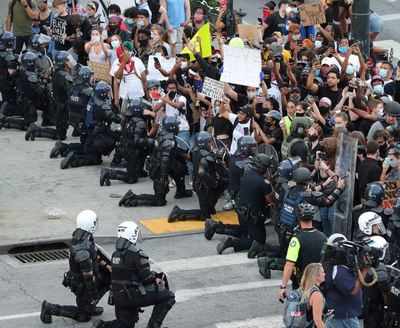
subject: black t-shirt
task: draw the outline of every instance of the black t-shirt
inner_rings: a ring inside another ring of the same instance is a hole
[[[232,138],[233,126],[230,121],[219,115],[221,114],[217,114],[213,119],[212,121],[212,125],[214,128],[214,135],[217,137],[221,135],[228,135],[230,139]]]
[[[319,98],[320,99],[324,97],[325,97],[329,98],[332,102],[332,109],[337,105],[342,97],[342,91],[339,87],[337,91],[334,91],[329,88],[330,87],[325,86],[321,87],[320,87],[317,93],[317,95]]]
[[[358,175],[359,191],[363,194],[368,183],[376,181],[379,181],[382,170],[382,168],[380,164],[377,160],[369,158],[367,158],[359,165]]]
[[[264,32],[263,39],[268,38],[272,36],[273,32],[277,31],[282,33],[282,35],[285,34],[286,26],[286,18],[282,18],[279,13],[280,12],[276,12],[272,14],[272,15],[268,17],[266,23],[268,27]]]
[[[251,169],[246,169],[244,174],[241,179],[240,183],[239,200],[239,205],[248,207],[255,211],[264,209],[265,204],[265,196],[272,192],[271,186],[264,180],[263,176],[259,175],[255,170]]]

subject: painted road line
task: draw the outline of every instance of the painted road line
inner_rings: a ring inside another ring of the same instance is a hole
[[[269,316],[256,318],[253,318],[245,320],[228,322],[218,323],[214,326],[217,328],[267,328],[265,327],[272,328],[278,328],[283,327],[283,319],[282,315],[277,315],[273,316]]]
[[[164,271],[168,273],[182,271],[199,270],[204,269],[208,269],[226,266],[256,263],[256,259],[248,259],[246,253],[231,253],[233,254],[219,255],[215,255],[203,257],[188,258],[184,259],[174,260],[154,263]]]
[[[268,280],[258,281],[253,282],[241,283],[235,284],[201,288],[195,289],[185,289],[176,291],[175,295],[177,303],[185,302],[189,300],[203,296],[216,294],[223,293],[243,291],[255,289],[274,287],[278,287],[281,283],[281,279],[272,279]]]
[[[175,292],[176,300],[178,303],[182,303],[192,299],[197,298],[202,296],[211,295],[222,293],[234,292],[250,290],[264,288],[274,287],[278,287],[281,283],[281,279],[270,279],[272,280],[267,280],[235,284],[201,288],[193,289],[185,289],[179,290]],[[3,316],[0,317],[0,321],[5,321],[21,319],[32,317],[36,317],[40,316],[40,312],[33,312],[31,313],[26,313]]]

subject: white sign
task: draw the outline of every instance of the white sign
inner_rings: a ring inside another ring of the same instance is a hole
[[[217,100],[222,100],[223,96],[224,96],[224,82],[223,82],[209,78],[210,77],[205,77],[203,85],[201,94],[212,99]]]
[[[160,64],[162,69],[168,72],[172,69],[175,64],[175,58],[172,58],[168,59],[164,57],[157,55],[158,56],[149,56],[147,71],[148,70],[147,81],[153,80],[160,81],[164,81],[168,80],[168,76],[165,76],[160,73],[160,71],[155,68],[154,63],[154,58],[156,57],[158,60]]]
[[[63,44],[65,43],[66,31],[67,21],[64,19],[56,18],[52,20],[51,28],[52,38],[57,42],[61,44]]]
[[[224,46],[224,61],[223,70],[220,81],[246,86],[259,87],[260,83],[261,61],[261,55],[260,50],[245,48],[237,48],[225,45]]]

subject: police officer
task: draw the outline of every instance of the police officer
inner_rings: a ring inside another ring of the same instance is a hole
[[[200,209],[184,210],[176,206],[172,210],[168,218],[168,222],[191,220],[206,220],[211,218],[211,215],[216,214],[215,206],[218,200],[223,193],[227,185],[228,179],[226,170],[223,164],[212,151],[212,137],[210,133],[203,131],[198,134],[196,141],[196,145],[191,152],[191,157],[193,165],[193,187],[197,195]]]
[[[111,168],[102,168],[100,175],[100,185],[110,185],[110,180],[120,180],[130,184],[136,183],[143,169],[145,158],[145,153],[148,146],[147,131],[146,120],[144,114],[144,108],[140,99],[129,100],[128,103],[122,128],[120,146],[127,161],[127,170],[125,171]]]
[[[111,98],[111,89],[110,85],[103,81],[99,81],[96,85],[92,96],[89,101],[85,117],[85,134],[81,136],[81,147],[77,149],[72,149],[61,162],[61,169],[65,169],[71,167],[76,167],[101,164],[102,160],[102,155],[108,156],[114,150],[116,137],[114,133],[111,129],[111,122],[120,123],[120,117],[112,111]]]
[[[286,261],[283,272],[282,281],[280,288],[280,293],[279,298],[283,300],[286,296],[286,290],[290,278],[293,282],[293,289],[298,288],[302,274],[306,266],[310,263],[319,263],[321,258],[321,251],[327,239],[324,234],[313,227],[312,221],[316,211],[315,207],[308,203],[302,202],[296,207],[297,215],[299,219],[300,229],[297,230],[292,238],[291,238],[287,252]]]
[[[161,279],[162,274],[158,274],[151,270],[148,256],[142,250],[137,248],[136,244],[139,234],[139,227],[132,221],[127,221],[122,223],[118,227],[118,238],[116,242],[116,249],[112,256],[112,292],[115,308],[116,320],[106,322],[99,320],[93,327],[100,328],[108,328],[133,327],[138,318],[138,312],[141,307],[155,305],[148,323],[147,328],[160,328],[167,314],[175,303],[175,294],[169,290],[165,280]]]
[[[170,175],[175,181],[177,190],[174,199],[178,199],[192,196],[192,191],[186,189],[185,184],[186,152],[178,148],[175,137],[179,129],[179,122],[175,116],[165,116],[163,119],[161,129],[157,137],[153,151],[149,161],[149,173],[150,177],[153,181],[153,185],[154,195],[143,194],[137,195],[130,190],[120,199],[119,206],[131,207],[142,206],[163,206],[167,203],[166,198],[169,188],[168,176]]]
[[[96,261],[97,252],[93,236],[98,224],[98,218],[95,212],[91,210],[84,210],[78,214],[76,221],[76,229],[72,235],[72,240],[70,249],[69,266],[69,270],[65,275],[63,283],[64,287],[69,287],[76,296],[76,306],[64,306],[50,303],[45,300],[42,303],[40,318],[43,323],[50,324],[52,321],[52,316],[58,316],[71,318],[79,322],[87,322],[94,316],[102,314],[103,308],[96,306],[101,296],[96,286],[96,275],[99,269],[99,265]]]

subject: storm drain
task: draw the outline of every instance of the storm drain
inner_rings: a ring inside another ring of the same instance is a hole
[[[9,255],[10,255],[20,262],[24,264],[45,262],[49,262],[68,259],[69,257],[69,248],[67,244],[63,243],[52,243],[50,244],[43,244],[35,245],[21,246],[13,248],[8,251]]]

